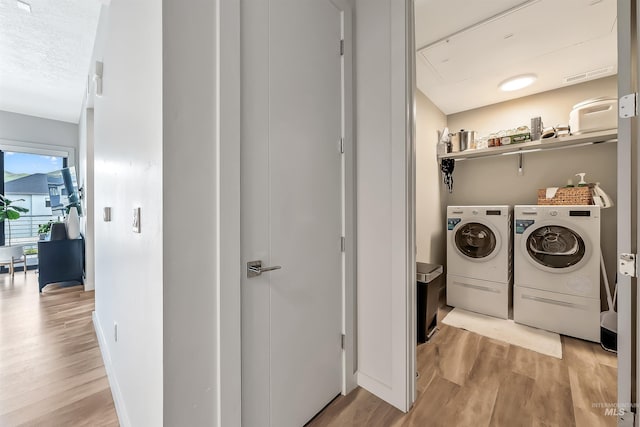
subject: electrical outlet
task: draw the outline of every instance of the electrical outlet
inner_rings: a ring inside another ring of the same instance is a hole
[[[142,208],[138,207],[133,209],[133,232],[137,233],[141,233],[141,222],[140,224],[141,216],[141,209]]]
[[[117,342],[118,340],[118,326],[117,322],[114,322],[114,341]]]

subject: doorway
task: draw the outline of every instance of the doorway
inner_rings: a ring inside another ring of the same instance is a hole
[[[570,35],[577,39],[567,44],[574,47],[573,55],[564,55],[566,67],[559,67],[562,61],[546,61],[555,65],[566,82],[556,87],[547,87],[542,71],[538,71],[538,89],[524,90],[524,96],[500,97],[497,85],[509,76],[499,74],[509,68],[509,59],[518,59],[521,54],[528,56],[510,71],[525,75],[524,68],[534,60],[551,59],[561,51],[545,53],[540,50],[552,33],[542,29],[543,22],[533,16],[523,20],[519,16],[550,5],[544,1],[507,1],[491,3],[494,9],[473,10],[474,6],[463,2],[446,2],[456,13],[449,13],[436,3],[416,0],[416,21],[418,85],[417,102],[417,261],[446,265],[447,236],[445,226],[447,205],[536,205],[536,191],[541,188],[566,185],[568,179],[578,180],[574,173],[591,171],[593,181],[599,181],[609,194],[619,199],[630,196],[620,194],[616,174],[617,151],[616,144],[599,144],[573,149],[525,154],[523,163],[518,156],[496,156],[455,162],[453,193],[449,193],[442,181],[436,150],[439,135],[447,126],[452,134],[461,129],[478,131],[478,140],[491,133],[529,125],[530,118],[541,115],[546,125],[567,124],[572,106],[589,98],[604,96],[617,98],[617,66],[615,45],[601,57],[602,64],[591,66],[583,62],[582,49],[589,49],[585,40],[577,41],[588,32],[592,34],[590,56],[616,38],[615,2],[593,2],[580,4],[584,11],[573,9],[574,23],[581,14],[608,23],[608,29],[600,34],[601,25],[588,24],[586,31],[578,28]],[[615,282],[617,251],[616,233],[618,212],[614,208],[602,210],[602,243],[608,280],[612,287]],[[602,352],[603,365],[597,368],[607,372],[606,376],[615,378],[615,366],[608,354]],[[570,359],[576,347],[582,348],[583,342],[563,337],[566,358]],[[510,25],[512,21],[536,23],[536,31]],[[615,383],[608,381],[610,403],[616,403]],[[591,412],[604,416],[602,408],[580,407],[589,417]],[[535,43],[522,43],[523,30],[538,39]],[[425,343],[417,349],[419,362],[429,350]],[[458,41],[475,37],[477,44],[457,45]],[[419,16],[430,15],[430,21],[420,28]],[[417,387],[419,394],[425,390],[421,371]],[[583,349],[598,354],[598,343]],[[470,81],[475,83],[462,92],[456,92],[451,88],[458,90]],[[455,22],[448,21],[442,16],[456,16]],[[504,47],[494,50],[489,43],[496,43]],[[489,87],[484,84],[492,78],[497,80]],[[425,74],[435,79],[425,84]],[[504,55],[501,61],[494,60],[497,54]],[[481,40],[480,35],[494,37]],[[582,74],[574,67],[582,67]],[[468,62],[461,65],[460,58]],[[492,65],[502,65],[493,70]],[[604,290],[601,299],[605,301]]]

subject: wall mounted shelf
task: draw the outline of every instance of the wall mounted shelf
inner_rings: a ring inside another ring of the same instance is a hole
[[[574,135],[563,137],[551,138],[523,143],[513,144],[483,149],[470,150],[454,153],[449,153],[438,156],[438,160],[448,158],[458,160],[462,160],[502,155],[523,154],[530,152],[534,152],[565,148],[609,142],[617,142],[617,128],[609,130],[578,135]]]

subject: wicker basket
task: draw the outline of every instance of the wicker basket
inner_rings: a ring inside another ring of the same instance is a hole
[[[549,199],[546,198],[546,189],[538,189],[538,198],[537,205],[593,205],[592,190],[591,191],[592,184],[588,186],[582,187],[575,187],[559,188],[553,198]]]

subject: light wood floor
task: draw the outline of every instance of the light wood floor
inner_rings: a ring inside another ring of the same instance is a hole
[[[25,277],[24,272],[16,272],[14,282],[10,281],[9,274],[0,274],[0,427],[25,426],[119,426],[91,318],[91,314],[94,309],[94,292],[83,292],[81,286],[63,288],[47,287],[41,296],[38,291],[37,276],[34,271],[29,271]]]
[[[412,410],[406,415],[361,388],[345,396],[340,396],[310,423],[311,427],[330,426],[402,427],[409,426],[467,426],[471,427],[494,426],[526,426],[581,427],[616,426],[616,416],[604,416],[604,409],[593,404],[616,402],[617,360],[615,354],[603,351],[600,345],[562,336],[563,356],[561,360],[442,324],[429,343],[418,345],[417,356],[419,376],[417,384],[418,397]],[[440,317],[447,313],[441,310]]]
[[[616,426],[616,417],[604,416],[604,409],[593,405],[616,401],[616,356],[601,349],[599,345],[563,336],[563,359],[559,360],[443,324],[430,342],[418,346],[418,398],[412,411],[404,414],[362,389],[337,399],[309,425],[314,427],[325,426],[401,427],[410,426],[578,426]],[[26,276],[17,272],[13,283],[6,274],[0,275],[0,427],[27,426],[118,426],[117,418],[91,319],[95,296],[78,286],[69,288],[47,288],[42,295],[38,295],[37,276],[31,270]]]

